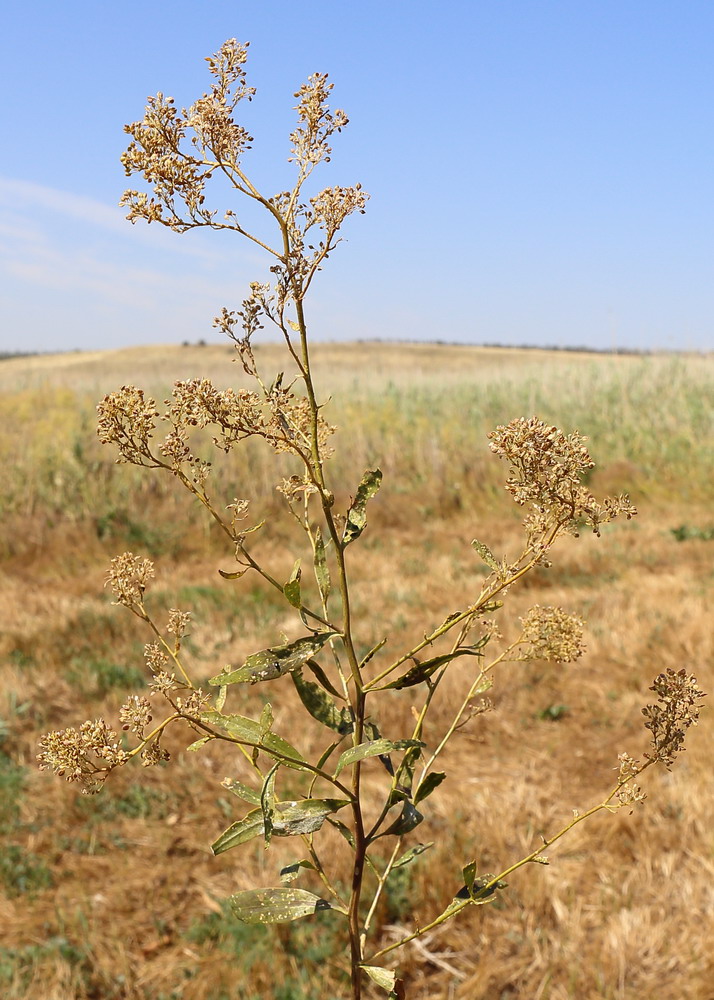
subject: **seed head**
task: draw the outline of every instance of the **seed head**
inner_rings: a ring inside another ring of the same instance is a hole
[[[541,607],[535,604],[521,621],[523,626],[521,638],[526,647],[519,658],[531,660],[538,659],[559,662],[571,662],[580,657],[585,651],[583,640],[584,621],[577,616],[568,614],[558,607]]]
[[[139,558],[129,551],[111,560],[105,586],[109,585],[117,600],[113,603],[125,605],[130,608],[141,604],[148,580],[154,576],[154,564],[146,558]]]

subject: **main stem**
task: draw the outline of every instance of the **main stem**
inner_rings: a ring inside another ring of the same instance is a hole
[[[311,375],[306,325],[301,297],[296,295],[295,300],[302,352],[302,372],[311,413],[311,445],[312,473],[319,487],[323,513],[328,532],[332,540],[338,568],[339,586],[342,608],[342,634],[353,683],[352,707],[354,715],[353,745],[358,746],[363,740],[366,697],[352,635],[352,620],[344,548],[332,512],[333,497],[326,487],[319,446],[318,419],[318,407]],[[353,872],[348,917],[351,963],[351,984],[352,1000],[361,1000],[361,976],[362,948],[359,910],[368,842],[365,833],[360,797],[361,766],[358,761],[353,768],[352,793],[352,807],[355,838]]]

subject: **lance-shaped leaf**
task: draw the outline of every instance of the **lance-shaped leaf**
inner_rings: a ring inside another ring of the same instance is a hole
[[[314,659],[308,659],[306,664],[323,688],[330,693],[339,699],[345,701],[344,697],[332,684],[322,668]]]
[[[229,580],[235,580],[239,579],[247,573],[250,568],[251,567],[247,567],[239,571],[232,572],[224,571],[219,568],[218,572],[224,579]]]
[[[266,702],[262,710],[258,722],[260,729],[260,734],[261,742],[271,731],[274,719],[271,703]]]
[[[413,800],[415,805],[429,796],[441,783],[446,777],[446,772],[431,772],[425,776],[417,788]]]
[[[186,747],[187,752],[194,752],[198,750],[208,742],[215,737],[209,736],[205,736],[195,741]]]
[[[380,837],[388,835],[395,836],[402,836],[413,829],[423,821],[423,814],[418,811],[411,802],[405,801],[403,805],[401,813],[388,829],[379,834]]]
[[[265,649],[250,655],[241,667],[234,669],[228,666],[219,674],[209,680],[210,685],[225,685],[244,682],[254,683],[275,679],[301,666],[323,647],[328,640],[339,633],[329,631],[303,637],[286,644]]]
[[[476,539],[474,539],[471,544],[483,561],[490,569],[498,574],[502,571],[502,567],[488,546]]]
[[[222,781],[221,785],[242,800],[256,806],[260,805],[260,794],[239,781],[226,778]]]
[[[411,801],[411,793],[413,781],[414,771],[421,752],[420,747],[425,744],[421,744],[408,750],[401,762],[399,766],[398,775],[398,782],[390,794],[390,805],[394,804],[398,801]]]
[[[363,743],[344,751],[340,756],[334,777],[339,775],[344,768],[369,757],[380,756],[396,750],[425,746],[421,741],[411,740],[390,741],[384,738]]]
[[[376,984],[389,993],[388,1000],[405,1000],[406,995],[405,990],[404,981],[396,977],[396,973],[390,970],[380,967],[362,965],[361,968]]]
[[[235,917],[246,923],[276,923],[287,922],[332,908],[329,902],[305,890],[294,888],[284,887],[280,888],[256,889],[239,892],[230,897],[230,905]]]
[[[292,606],[298,609],[302,606],[300,582],[301,577],[300,558],[295,563],[290,577],[283,588],[284,595]]]
[[[261,739],[261,725],[257,722],[238,715],[224,715],[211,709],[202,713],[201,720],[205,723],[221,729],[238,741],[251,745],[257,746],[262,750],[288,766],[303,771],[304,758],[293,746],[281,737],[274,733],[267,733]]]
[[[296,836],[313,833],[320,829],[327,817],[349,804],[349,799],[307,799],[295,802],[281,802],[274,805],[271,818],[271,836],[282,837]],[[241,820],[233,824],[222,833],[212,845],[212,852],[217,855],[242,844],[258,836],[266,834],[265,817],[261,803],[259,808],[252,810]]]
[[[392,867],[395,869],[408,864],[418,856],[434,846],[434,842],[430,842],[426,844],[419,844],[409,849],[401,857],[397,859]]]
[[[317,870],[313,862],[307,859],[302,860],[292,863],[281,868],[280,873],[280,878],[283,884],[288,884],[296,879],[300,875],[300,870],[304,868],[315,871]]]
[[[460,647],[452,652],[445,653],[417,663],[398,679],[386,685],[385,688],[398,690],[416,685],[425,681],[440,668],[454,659],[464,655],[479,655],[473,647]]]
[[[275,786],[276,774],[281,764],[276,763],[267,774],[263,784],[260,801],[260,806],[263,817],[264,824],[263,829],[265,848],[269,847],[274,827],[275,801]]]
[[[366,471],[361,481],[353,502],[348,511],[342,541],[343,546],[345,546],[360,536],[366,525],[366,509],[367,501],[376,494],[380,487],[382,478],[382,471],[378,469],[370,471]]]
[[[338,709],[334,702],[319,685],[304,679],[302,675],[302,670],[292,671],[291,676],[303,704],[311,716],[324,725],[343,735],[352,731],[353,725],[351,714],[349,708]]]
[[[363,731],[367,741],[374,741],[382,738],[381,733],[376,723],[368,720],[364,724]],[[380,754],[379,759],[387,771],[390,776],[394,777],[394,768],[391,759],[388,754]]]
[[[326,603],[330,593],[331,587],[331,583],[329,569],[327,564],[326,553],[321,528],[318,526],[315,533],[314,562],[315,574],[323,601]]]

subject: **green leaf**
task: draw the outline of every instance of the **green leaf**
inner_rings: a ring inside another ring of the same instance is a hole
[[[276,836],[293,836],[313,833],[319,830],[328,816],[349,805],[350,799],[305,799],[297,802],[276,804],[274,821],[274,832]]]
[[[359,746],[350,748],[341,754],[335,773],[336,778],[344,768],[369,757],[381,756],[395,750],[419,747],[426,745],[420,741],[410,740],[391,741],[386,739],[379,739],[360,744]]]
[[[388,835],[395,836],[402,836],[409,832],[422,822],[424,818],[422,813],[417,810],[411,802],[405,801],[403,805],[401,814],[388,829],[379,834],[380,837]]]
[[[469,875],[466,879],[466,883],[459,891],[454,898],[457,899],[471,899],[477,902],[489,898],[498,890],[506,888],[508,884],[502,880],[497,880],[494,884],[489,886],[489,883],[493,881],[494,877],[492,874],[487,874],[477,877],[471,877],[471,869],[474,865],[474,876],[475,874],[475,862],[463,868],[464,875]]]
[[[271,732],[274,719],[271,703],[266,702],[261,712],[261,715],[259,720],[260,734],[261,741]]]
[[[316,866],[309,860],[303,859],[283,867],[280,871],[280,878],[283,883],[287,884],[295,880],[299,876],[301,868],[317,871]]]
[[[217,855],[238,846],[262,834],[264,830],[264,817],[261,809],[257,808],[248,813],[243,819],[234,823],[223,832],[211,846],[212,854]]]
[[[261,728],[258,722],[236,715],[224,715],[213,710],[206,710],[201,715],[201,720],[206,723],[218,727],[234,738],[249,745],[259,746],[261,750],[269,754],[279,754],[282,764],[303,771],[304,758],[293,746],[281,737],[274,733],[268,733],[261,740]],[[289,757],[290,761],[281,760],[282,757]]]
[[[226,700],[227,694],[227,686],[225,685],[220,686],[218,695],[216,699],[215,705],[218,712],[222,712]]]
[[[421,801],[428,797],[442,782],[446,777],[446,772],[431,772],[422,780],[416,790],[414,797],[414,804],[416,805]]]
[[[228,666],[219,674],[209,680],[210,685],[225,685],[244,682],[254,683],[275,679],[301,666],[323,647],[328,640],[339,633],[331,631],[303,637],[287,644],[268,648],[257,652],[249,656],[241,667],[234,669]]]
[[[224,571],[220,569],[218,571],[222,578],[229,580],[234,580],[239,579],[247,573],[250,567],[246,567],[245,569],[239,571],[233,572]]]
[[[366,741],[373,741],[381,739],[381,733],[376,723],[369,720],[364,723],[363,731]],[[380,754],[379,759],[387,771],[390,776],[394,777],[394,768],[391,759],[388,754]]]
[[[434,846],[434,842],[430,842],[426,844],[419,844],[409,849],[396,861],[392,867],[395,869],[408,864],[418,856]]]
[[[345,701],[344,697],[332,684],[322,668],[315,660],[311,659],[306,661],[306,665],[311,671],[324,689],[339,699]]]
[[[363,965],[359,967],[381,988],[389,992],[388,1000],[404,1000],[406,995],[404,989],[404,981],[396,978],[396,973],[390,970],[380,967]]]
[[[209,736],[204,736],[187,746],[186,749],[189,752],[194,752],[200,749],[201,747],[214,738],[215,737]]]
[[[326,553],[321,529],[318,525],[315,534],[314,562],[315,574],[323,601],[326,604],[331,588],[331,583],[329,569],[327,564]]]
[[[260,805],[261,795],[239,781],[235,780],[226,779],[220,784],[225,788],[244,801],[256,806]]]
[[[292,679],[303,704],[311,716],[327,727],[343,735],[352,731],[353,725],[351,714],[348,708],[339,709],[328,695],[318,685],[303,678],[302,672],[299,668],[291,673]]]
[[[462,870],[462,874],[465,881],[465,885],[470,895],[473,893],[474,880],[475,880],[477,872],[477,863],[474,861],[465,866]]]
[[[271,836],[286,837],[313,833],[320,829],[327,817],[349,804],[349,799],[306,799],[298,801],[274,803],[271,819]],[[243,819],[233,824],[220,835],[212,846],[213,853],[217,855],[242,844],[266,832],[265,816],[262,807],[250,811]]]
[[[292,921],[319,911],[332,908],[329,902],[305,890],[287,887],[279,888],[256,889],[239,892],[230,897],[230,905],[234,914],[238,919],[247,923],[278,923]]]
[[[339,739],[328,746],[323,752],[317,762],[316,767],[319,768],[323,768],[326,762],[337,747],[343,741],[344,737],[340,737]]]
[[[454,651],[442,654],[421,662],[417,662],[403,675],[395,681],[384,686],[388,689],[401,689],[416,685],[426,680],[442,666],[454,659],[464,655],[480,655],[473,647],[459,647]]]
[[[276,774],[281,764],[276,763],[267,774],[264,781],[260,801],[260,806],[264,822],[263,832],[264,836],[265,848],[269,847],[274,827],[273,820],[275,809],[275,786]]]
[[[502,569],[501,565],[495,557],[489,547],[476,539],[474,539],[471,544],[486,565],[492,570],[497,573],[500,573]]]
[[[295,563],[290,577],[283,588],[284,595],[292,606],[298,609],[302,607],[300,581],[301,577],[300,558]]]
[[[366,509],[367,501],[375,495],[380,488],[382,477],[382,471],[378,469],[371,471],[366,471],[361,481],[353,502],[348,511],[342,541],[344,547],[360,536],[366,525]]]

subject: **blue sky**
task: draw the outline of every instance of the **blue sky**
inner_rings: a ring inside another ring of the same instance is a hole
[[[0,45],[4,127],[0,166],[0,350],[69,350],[216,338],[211,317],[241,300],[248,281],[264,279],[268,262],[247,244],[206,233],[176,235],[157,227],[126,223],[116,203],[127,184],[118,157],[127,144],[122,125],[141,117],[147,95],[163,90],[185,106],[209,87],[205,59],[228,37],[251,41],[249,80],[259,90],[246,115],[256,142],[244,165],[269,194],[291,184],[288,144],[295,90],[311,72],[327,71],[335,85],[334,100],[352,119],[322,175],[323,185],[360,181],[371,196],[367,214],[349,220],[340,246],[315,287],[309,314],[313,333],[321,339],[382,338],[643,349],[714,349],[714,4],[709,0],[537,0],[473,0],[469,2],[223,2],[52,2],[6,7]]]

